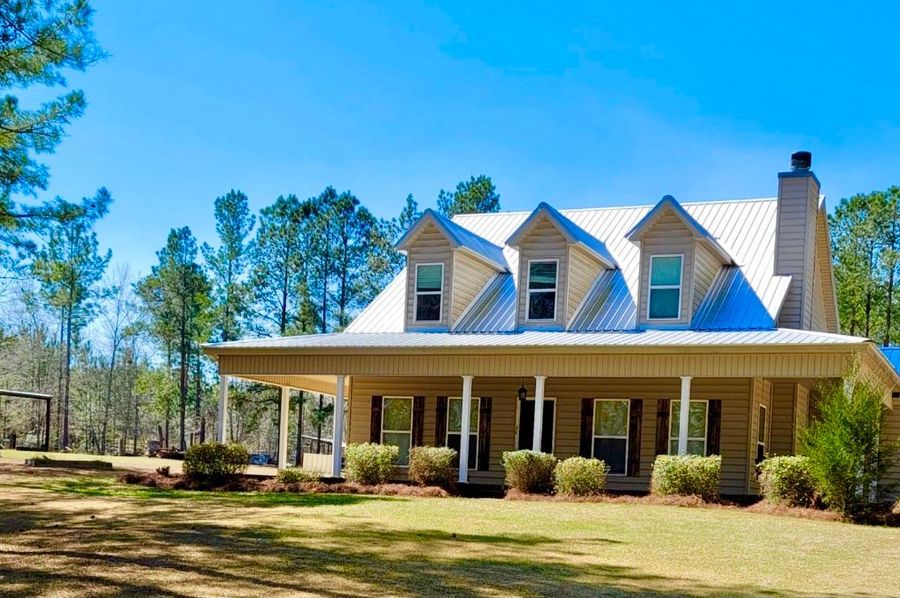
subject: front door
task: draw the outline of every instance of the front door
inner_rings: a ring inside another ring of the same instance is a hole
[[[534,411],[535,400],[519,400],[519,411],[517,450],[532,449],[533,441]],[[553,446],[555,423],[555,399],[545,399],[543,407],[543,418],[541,444],[541,451],[547,453],[553,453]]]

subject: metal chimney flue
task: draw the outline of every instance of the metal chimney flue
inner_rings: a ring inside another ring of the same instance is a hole
[[[811,168],[812,156],[811,152],[807,151],[798,151],[791,154],[791,167],[793,171],[799,171],[808,170]]]

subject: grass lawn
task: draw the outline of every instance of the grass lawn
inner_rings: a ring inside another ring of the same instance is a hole
[[[166,491],[118,484],[110,474],[34,469],[0,464],[0,595],[99,595],[228,596],[265,595],[622,596],[896,596],[900,583],[900,530],[770,516],[725,509],[700,509],[628,504],[520,502],[479,499],[410,499],[349,495],[225,494]]]

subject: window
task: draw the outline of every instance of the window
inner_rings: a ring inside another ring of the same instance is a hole
[[[447,414],[447,432],[446,445],[459,453],[461,445],[462,398],[449,398]],[[479,426],[480,399],[473,397],[471,402],[469,444],[468,449],[468,469],[477,469],[478,434]],[[460,466],[457,460],[455,467]]]
[[[650,281],[648,303],[648,319],[679,319],[681,311],[682,266],[683,258],[680,254],[670,256],[650,256]]]
[[[596,400],[594,404],[593,435],[593,457],[604,461],[610,469],[609,474],[626,475],[628,444],[629,422],[629,400]]]
[[[441,320],[442,289],[443,283],[443,264],[416,264],[416,273],[415,322],[435,322]]]
[[[556,319],[557,271],[559,262],[555,261],[530,261],[529,265],[527,290],[528,307],[527,320],[540,321],[544,320],[551,321]]]
[[[706,450],[708,401],[701,401],[690,401],[689,406],[688,436],[687,443],[687,453],[693,455],[706,456]],[[678,438],[680,422],[680,400],[671,400],[670,423],[670,454],[678,455]]]
[[[385,397],[383,402],[381,444],[396,446],[400,449],[397,461],[397,465],[408,465],[412,434],[412,423],[413,401],[412,397]]]
[[[760,405],[758,415],[758,429],[757,440],[756,463],[759,463],[765,459],[766,451],[767,418],[767,409],[765,405]]]

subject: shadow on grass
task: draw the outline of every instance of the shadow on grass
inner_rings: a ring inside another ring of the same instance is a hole
[[[139,488],[117,484],[106,478],[81,477],[70,480],[47,479],[43,492],[36,488],[22,495],[0,492],[0,595],[72,594],[185,596],[197,593],[257,595],[267,593],[296,594],[305,592],[330,597],[369,595],[432,595],[473,597],[487,595],[544,596],[691,597],[732,596],[736,598],[804,596],[796,593],[724,583],[713,587],[686,580],[648,574],[637,568],[575,558],[575,547],[559,539],[537,534],[450,533],[393,520],[381,523],[357,520],[353,510],[330,514],[328,522],[310,530],[318,515],[285,511],[285,525],[255,520],[240,513],[240,507],[265,507],[274,504],[297,506],[346,506],[386,498],[354,495],[231,495]],[[616,550],[621,541],[601,537],[578,540],[578,549]],[[59,504],[61,496],[85,498],[85,503],[69,501]]]

